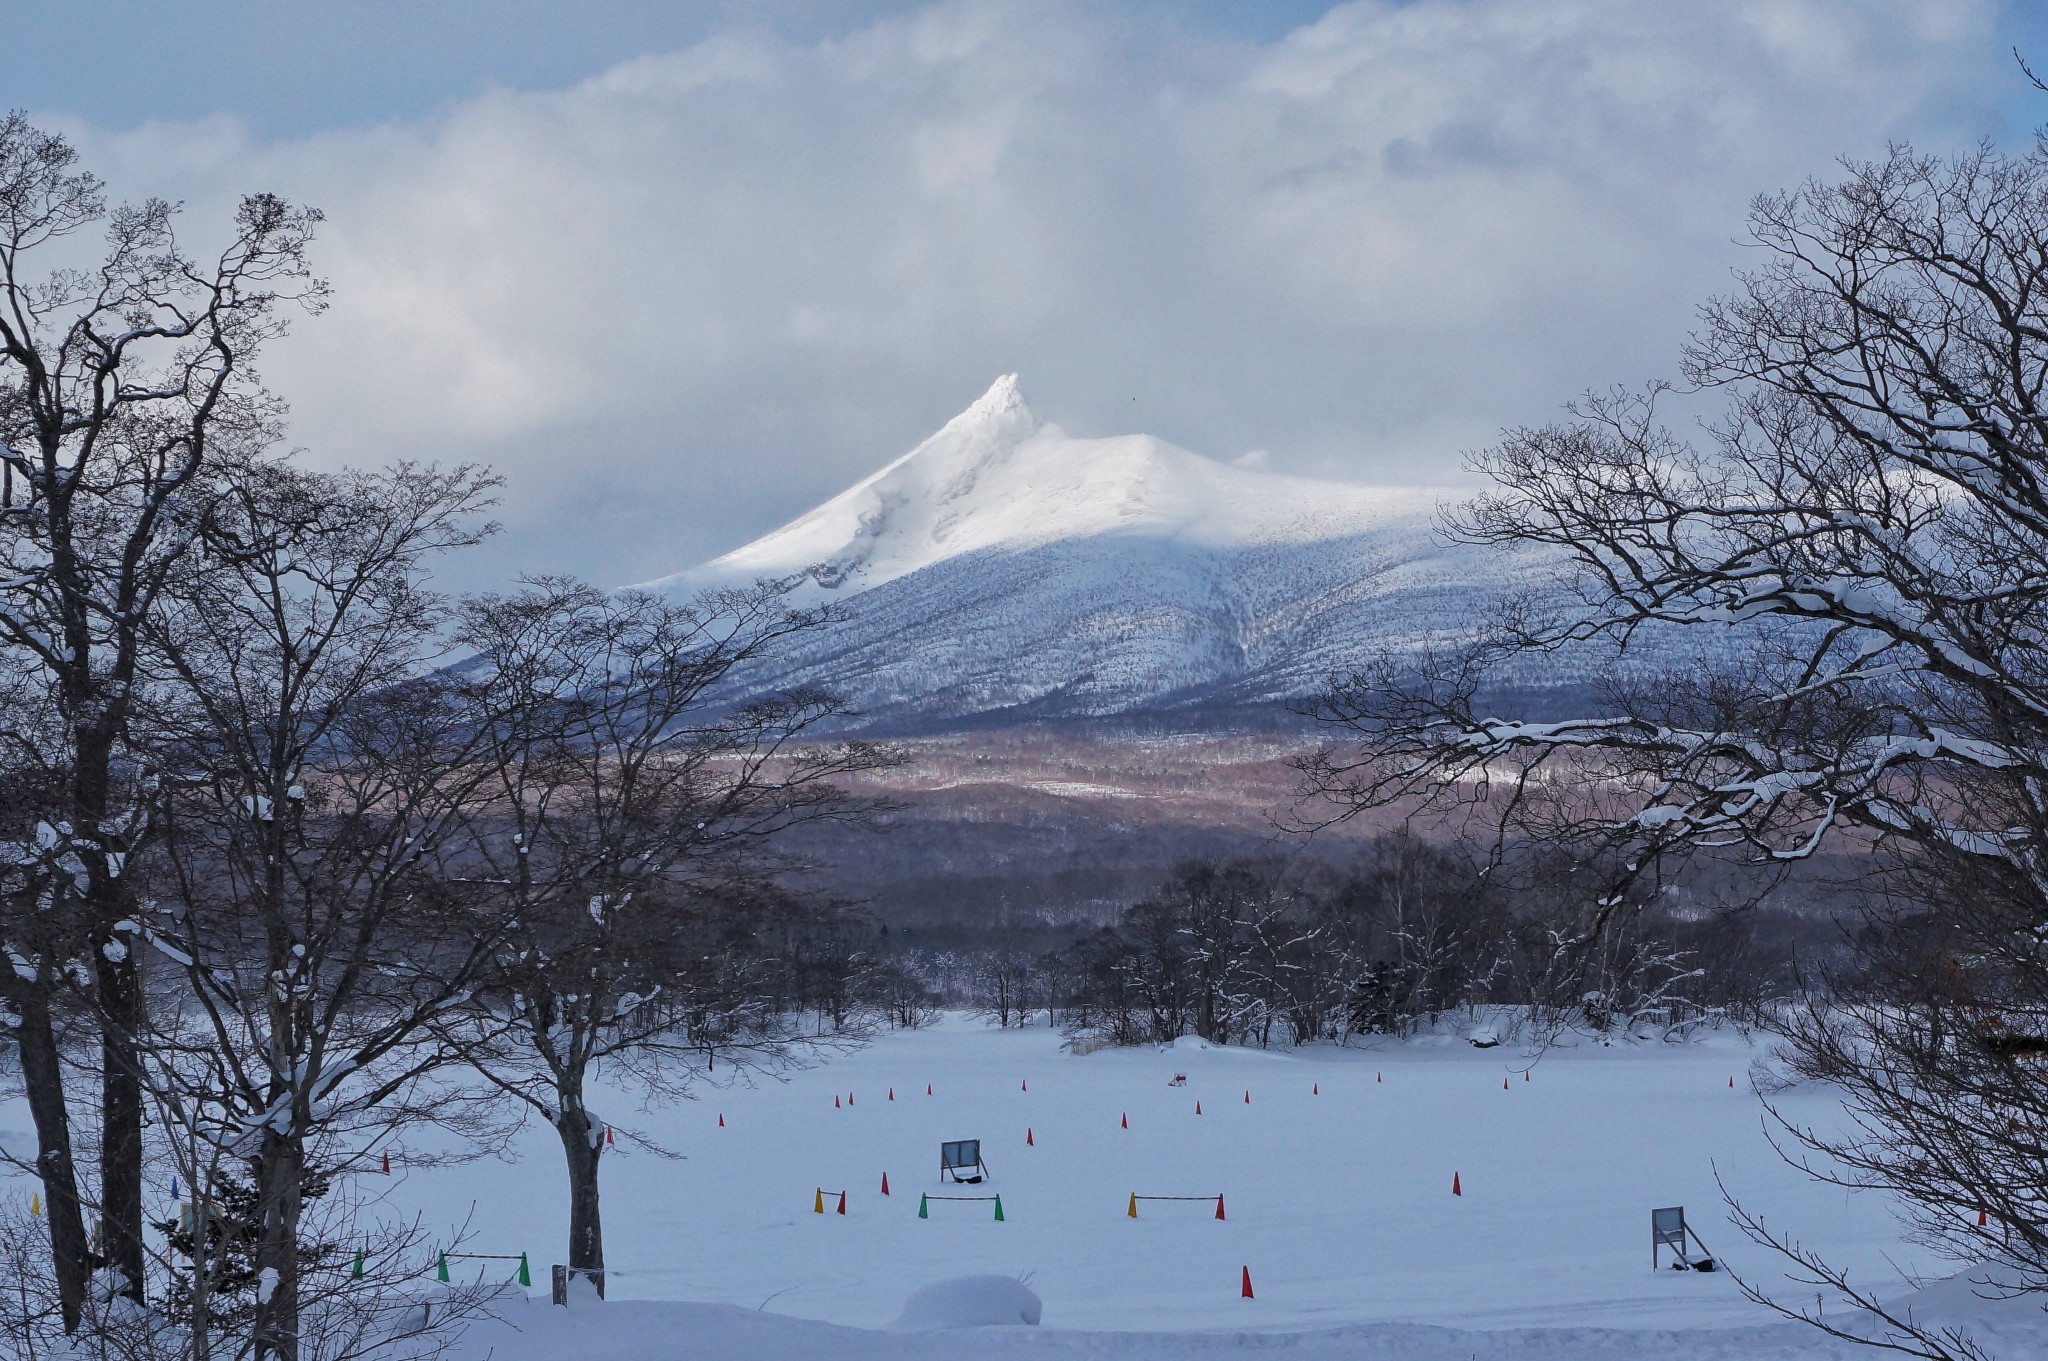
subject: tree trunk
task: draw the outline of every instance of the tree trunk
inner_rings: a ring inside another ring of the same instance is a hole
[[[138,972],[127,942],[107,933],[94,933],[102,1029],[102,1136],[100,1152],[103,1250],[107,1263],[125,1278],[121,1292],[137,1300],[143,1299],[145,1242],[143,1236],[142,1172],[142,1125],[143,1103],[137,1044],[142,1018],[142,996]],[[109,958],[106,945],[119,944],[120,959]]]
[[[117,878],[107,862],[110,791],[120,705],[99,686],[86,681],[67,697],[74,713],[94,713],[95,721],[73,726],[76,762],[70,790],[73,822],[99,847],[85,896],[102,1040],[100,1183],[102,1250],[106,1263],[123,1277],[121,1292],[139,1301],[144,1297],[142,1086],[137,1047],[142,1030],[143,996],[131,941],[112,929],[130,907],[124,881]]]
[[[299,1233],[304,1163],[303,1143],[296,1120],[290,1136],[267,1131],[257,1168],[259,1231],[254,1259],[259,1272],[276,1272],[265,1300],[264,1285],[260,1280],[253,1333],[256,1356],[264,1361],[297,1361],[299,1350]]]
[[[77,1331],[94,1266],[80,1207],[62,1070],[47,995],[35,982],[27,982],[9,993],[21,1017],[16,1036],[27,1099],[37,1132],[39,1172],[63,1325],[67,1334]]]
[[[557,1126],[564,1148],[570,1189],[570,1223],[567,1265],[574,1269],[601,1270],[604,1264],[599,1194],[599,1164],[603,1150],[602,1129],[581,1106],[566,1104]]]

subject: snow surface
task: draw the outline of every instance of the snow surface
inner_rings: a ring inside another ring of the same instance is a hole
[[[1255,1350],[1297,1358],[1666,1358],[1670,1361],[1867,1355],[1769,1317],[1740,1297],[1730,1276],[1650,1270],[1648,1210],[1678,1203],[1716,1256],[1795,1298],[1812,1298],[1727,1226],[1713,1178],[1883,1293],[1907,1293],[1897,1271],[1952,1271],[1905,1242],[1883,1199],[1813,1183],[1774,1156],[1747,1073],[1756,1051],[1726,1033],[1693,1044],[1589,1045],[1530,1062],[1514,1041],[1477,1051],[1458,1032],[1374,1049],[1241,1050],[1198,1043],[1071,1056],[1044,1026],[1003,1032],[957,1016],[928,1031],[896,1034],[775,1083],[704,1091],[701,1099],[642,1114],[623,1091],[601,1101],[610,1118],[685,1155],[680,1162],[644,1155],[622,1137],[602,1162],[609,1302],[567,1312],[546,1306],[547,1269],[566,1241],[566,1185],[554,1131],[533,1124],[514,1142],[518,1161],[414,1169],[399,1149],[392,1178],[364,1177],[384,1213],[473,1228],[465,1251],[532,1255],[537,1302],[473,1333],[461,1361],[658,1361],[663,1358],[1187,1357]],[[891,1330],[919,1289],[972,1274],[1022,1281],[1044,1303],[1042,1324],[932,1333]],[[1967,1316],[2005,1358],[2048,1354],[2048,1328],[2030,1304],[1989,1305],[1952,1281],[1923,1292],[1915,1306],[1932,1317]],[[955,1192],[937,1181],[939,1141],[980,1137],[993,1180]],[[1842,1118],[1829,1091],[1797,1087],[1779,1098],[1788,1117],[1824,1125]],[[1226,1196],[1225,1222],[1208,1202],[1142,1202],[1136,1221],[1125,1214],[1131,1194]],[[1003,1223],[985,1202],[936,1202],[918,1219],[919,1193],[1003,1194]],[[20,1154],[28,1116],[17,1101],[0,1106],[7,1149]],[[812,1214],[815,1193],[844,1191],[849,1214]],[[30,1183],[11,1173],[0,1190],[27,1198]],[[1238,1296],[1248,1266],[1257,1298]]]
[[[931,1331],[1003,1325],[1038,1325],[1042,1312],[1042,1300],[1018,1278],[992,1275],[954,1277],[914,1291],[891,1328],[901,1331]]]
[[[676,1361],[680,1358],[714,1358],[721,1361],[1150,1361],[1257,1356],[1279,1361],[1680,1361],[1866,1361],[1884,1354],[1792,1324],[1679,1332],[1567,1327],[1483,1331],[1415,1324],[1365,1324],[1278,1332],[1222,1327],[1204,1332],[1083,1331],[1015,1325],[958,1331],[902,1332],[852,1328],[724,1305],[617,1302],[576,1310],[551,1309],[542,1299],[505,1310],[503,1325],[477,1327],[448,1361]],[[1994,1356],[2016,1361],[2041,1355],[2048,1336],[2030,1306],[1990,1306],[1963,1291],[1930,1291],[1929,1319],[1966,1319]]]

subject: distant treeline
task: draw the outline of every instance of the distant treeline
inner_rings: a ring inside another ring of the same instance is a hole
[[[1795,954],[1828,950],[1833,928],[1817,917],[1744,902],[1719,902],[1708,889],[1669,884],[1615,929],[1586,931],[1578,868],[1533,855],[1504,861],[1462,846],[1396,833],[1373,840],[1349,867],[1254,859],[1185,861],[1107,926],[1085,932],[1016,928],[969,934],[897,931],[864,982],[894,1024],[912,1024],[938,1006],[973,1007],[1005,1027],[1044,1018],[1078,1037],[1120,1045],[1159,1043],[1192,1034],[1218,1043],[1290,1044],[1409,1032],[1460,1009],[1502,1005],[1523,1007],[1538,1025],[1601,1030],[1645,1026],[1664,1031],[1721,1015],[1743,1024],[1792,985]]]

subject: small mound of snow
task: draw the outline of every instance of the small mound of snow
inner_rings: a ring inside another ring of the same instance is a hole
[[[1017,1278],[997,1275],[973,1275],[953,1278],[928,1285],[913,1293],[890,1328],[901,1331],[928,1331],[999,1325],[1038,1325],[1042,1308],[1040,1297]]]

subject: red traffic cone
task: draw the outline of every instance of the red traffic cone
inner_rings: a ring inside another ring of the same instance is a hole
[[[1199,1117],[1202,1113],[1201,1104],[1198,1099],[1195,1104],[1195,1114]]]
[[[1461,1184],[1459,1174],[1454,1170],[1453,1184],[1451,1193],[1455,1196],[1462,1196]]]
[[[383,1153],[381,1169],[383,1175],[391,1175],[391,1165],[388,1150]]]
[[[889,1196],[891,1194],[886,1171],[882,1175],[880,1193],[885,1196]]]
[[[1241,1282],[1241,1299],[1255,1299],[1248,1266],[1243,1267]]]
[[[1248,1089],[1244,1093],[1244,1104],[1250,1104],[1250,1099]]]
[[[837,1205],[837,1214],[843,1216],[847,1214],[847,1207],[846,1192],[842,1190],[839,1194]]]
[[[727,1126],[721,1111],[718,1116],[717,1123],[719,1128],[724,1128]]]
[[[1129,1129],[1127,1112],[1122,1115],[1121,1122],[1121,1128],[1127,1130]]]
[[[1220,1193],[1217,1198],[1217,1206],[1215,1216],[1216,1220],[1223,1220],[1226,1218],[1225,1211],[1224,1196]]]
[[[834,1101],[835,1109],[841,1108],[841,1100],[835,1093],[835,1099]]]
[[[1031,1128],[1027,1126],[1027,1138],[1026,1140],[1027,1146],[1035,1146],[1035,1140]]]

